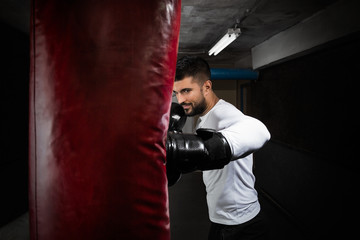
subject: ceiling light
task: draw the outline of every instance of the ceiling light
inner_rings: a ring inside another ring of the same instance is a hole
[[[228,29],[227,33],[211,48],[209,52],[209,56],[211,56],[213,54],[215,56],[226,47],[231,43],[238,37],[240,36],[241,32],[240,28],[230,28],[232,29]]]

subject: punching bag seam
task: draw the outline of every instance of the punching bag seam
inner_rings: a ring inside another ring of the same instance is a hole
[[[35,38],[36,40],[35,34],[36,36],[35,25],[35,1],[37,0],[32,0],[31,7],[32,15],[31,19],[32,29],[32,52],[33,50],[32,58],[33,64],[32,68],[33,72],[32,81],[32,93],[33,91],[32,97],[33,99],[31,100],[33,105],[32,111],[33,117],[33,127],[34,135],[32,141],[34,141],[34,174],[34,208],[35,228],[35,234],[36,239],[38,239],[38,235],[37,202],[37,143],[36,116],[36,111],[35,107],[36,101],[36,45]]]

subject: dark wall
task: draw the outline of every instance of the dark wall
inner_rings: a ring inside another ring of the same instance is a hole
[[[267,199],[277,209],[278,213],[294,225],[297,230],[298,234],[308,239],[316,239],[321,236],[345,235],[354,230],[350,228],[351,222],[347,217],[353,215],[356,204],[355,195],[356,152],[357,98],[359,91],[356,83],[359,78],[360,61],[356,60],[360,52],[359,33],[332,43],[307,55],[260,70],[260,80],[252,84],[249,115],[256,117],[264,122],[272,134],[272,140],[265,147],[255,154],[255,171],[258,187]]]
[[[0,227],[19,216],[28,210],[28,93],[29,71],[29,36],[1,22],[0,27],[2,32],[1,39],[1,55],[2,59],[1,64],[1,130],[0,165]]]

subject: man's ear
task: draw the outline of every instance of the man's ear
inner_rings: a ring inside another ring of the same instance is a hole
[[[212,84],[211,80],[207,80],[205,81],[203,86],[205,91],[207,92],[212,89]]]

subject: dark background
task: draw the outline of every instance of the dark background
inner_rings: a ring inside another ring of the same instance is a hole
[[[356,84],[359,77],[360,62],[358,58],[360,51],[359,34],[354,34],[313,50],[308,54],[283,62],[277,63],[259,70],[259,79],[248,85],[247,113],[263,121],[271,133],[272,139],[266,146],[254,155],[256,175],[260,201],[271,225],[270,232],[274,239],[322,239],[339,236],[344,239],[356,232],[355,224],[357,204],[356,196],[357,185],[355,181],[358,170],[357,163],[357,107],[359,91]],[[28,211],[28,125],[29,41],[28,35],[0,22],[2,31],[1,44],[1,110],[0,211],[0,228],[24,214]],[[199,235],[198,239],[207,232],[208,222],[203,188],[199,172],[183,177],[182,182],[170,190],[170,213],[173,218],[183,219],[185,223],[172,222],[172,232],[189,233],[189,229],[197,229]],[[172,238],[185,239],[178,236]]]

